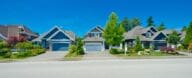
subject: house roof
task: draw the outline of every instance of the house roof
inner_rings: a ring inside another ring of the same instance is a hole
[[[4,40],[8,39],[7,38],[1,34],[0,35],[0,40],[2,38]]]
[[[157,31],[153,26],[145,28],[141,26],[137,26],[135,27],[131,30],[125,33],[124,34],[124,40],[131,39],[137,39],[135,38],[139,37],[141,41],[152,41],[161,33],[162,33],[166,36],[163,32]],[[154,34],[151,38],[150,36],[149,38],[144,36],[143,34],[149,31],[152,27],[156,32],[151,32]]]
[[[131,30],[125,33],[124,34],[124,39],[136,39],[136,37],[141,36],[142,32],[145,31],[143,27],[139,26],[134,27],[132,30]]]
[[[18,25],[20,24],[16,25],[0,25],[0,33],[5,37],[7,37],[11,35],[12,36],[17,35],[18,31],[20,33],[29,35],[37,37],[38,35],[30,30],[30,29],[23,25]],[[23,30],[21,33],[19,28],[22,28]]]
[[[45,36],[56,28],[58,29],[58,31],[62,32],[73,41],[75,41],[75,34],[71,31],[63,30],[59,27],[57,26],[55,26],[47,32],[44,33],[37,38],[31,41],[41,41]]]
[[[103,41],[105,40],[101,37],[89,37],[88,34],[92,32],[94,31],[92,30],[96,30],[95,29],[101,32],[102,33],[103,32],[103,28],[100,27],[100,26],[96,26],[94,27],[90,30],[88,31],[90,32],[87,32],[83,40],[84,41]]]

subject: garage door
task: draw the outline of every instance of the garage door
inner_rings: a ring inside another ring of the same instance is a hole
[[[102,49],[102,44],[100,43],[88,43],[86,44],[85,45],[86,51],[101,51]]]
[[[52,51],[67,51],[69,47],[69,43],[53,43],[52,46]]]

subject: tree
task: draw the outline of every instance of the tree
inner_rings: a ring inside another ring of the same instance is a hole
[[[110,15],[108,20],[104,29],[103,36],[103,37],[105,40],[106,44],[110,45],[110,49],[112,46],[115,46],[121,43],[123,38],[121,37],[123,37],[124,29],[122,24],[118,25],[117,19],[118,20],[117,16],[113,11]]]
[[[134,47],[134,51],[136,52],[141,51],[143,50],[141,42],[139,37],[137,37],[135,41],[136,41],[136,43]]]
[[[183,44],[186,49],[192,39],[192,23],[191,21],[186,31],[186,33],[183,43]]]
[[[123,36],[123,35],[125,31],[122,24],[120,24],[120,25],[116,27],[116,36],[114,38],[114,45],[119,45],[122,41],[124,37]]]
[[[132,18],[130,22],[131,28],[131,29],[135,27],[136,26],[140,25],[141,24],[139,19],[137,18]]]
[[[126,18],[125,17],[121,23],[123,26],[125,30],[125,31],[129,31],[136,26],[140,25],[141,24],[139,19],[137,18],[133,18],[129,20]]]
[[[191,41],[188,46],[188,50],[192,50],[192,41]]]
[[[147,20],[147,27],[154,26],[156,26],[154,24],[153,17],[151,15]]]
[[[187,27],[186,26],[182,26],[184,27],[180,30],[182,31],[186,31],[187,29]]]
[[[175,31],[174,31],[168,36],[167,41],[167,42],[173,45],[174,45],[178,44],[180,39],[179,34]]]
[[[132,30],[130,29],[132,28],[129,22],[128,18],[124,18],[121,23],[123,26],[125,30],[126,31]]]
[[[81,38],[77,38],[76,41],[77,53],[79,55],[83,55],[84,53],[83,46],[83,42]]]
[[[158,31],[162,31],[162,30],[166,29],[164,23],[161,23],[157,28]]]

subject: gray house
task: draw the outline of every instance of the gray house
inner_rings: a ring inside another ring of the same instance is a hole
[[[137,26],[135,27],[131,30],[130,31],[125,33],[124,36],[124,41],[125,39],[124,44],[126,46],[133,46],[135,42],[135,40],[138,36],[140,38],[142,45],[143,48],[155,48],[153,49],[158,50],[162,47],[167,46],[166,39],[167,35],[160,31],[156,31],[158,30],[152,26],[150,27],[145,28],[141,26]],[[125,47],[126,52],[127,51],[127,47]]]
[[[95,51],[93,52],[104,51],[105,50],[105,46],[104,39],[102,37],[103,29],[101,27],[97,26],[93,28],[88,32],[86,34],[84,37],[83,42],[84,40],[84,49],[86,52]]]
[[[63,30],[57,26],[54,27],[47,32],[43,34],[37,38],[32,41],[40,44],[45,48],[50,50],[51,51],[67,51],[69,47],[69,45],[73,44],[75,40],[75,34],[73,32],[69,31]]]

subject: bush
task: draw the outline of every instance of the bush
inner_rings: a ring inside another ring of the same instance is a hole
[[[69,48],[69,53],[64,57],[69,57],[75,54],[75,52],[77,56],[77,46],[73,45],[72,44]]]
[[[3,48],[1,49],[0,50],[0,56],[3,56],[5,58],[10,58],[11,54],[11,50],[8,48]]]
[[[160,51],[167,53],[174,54],[178,54],[174,48],[168,47],[161,47]]]
[[[182,45],[181,45],[177,47],[177,50],[184,50],[184,46]]]
[[[125,53],[123,52],[125,51],[121,50],[115,48],[111,48],[109,52],[112,54],[116,54]]]

